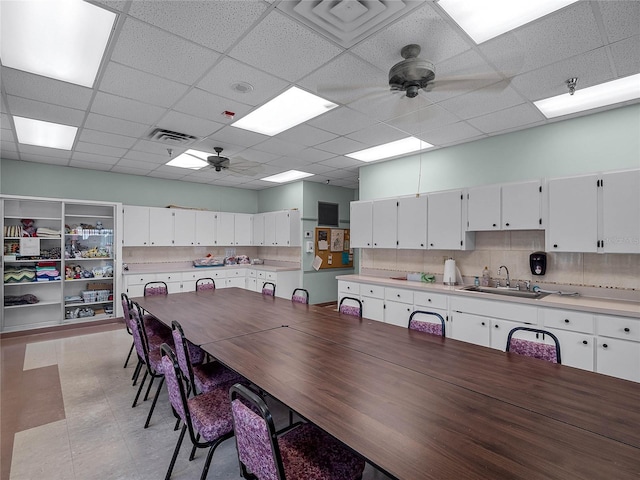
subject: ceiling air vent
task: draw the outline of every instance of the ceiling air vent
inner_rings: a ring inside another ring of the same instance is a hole
[[[193,143],[198,137],[182,133],[159,128],[158,128],[149,133],[149,139],[173,145],[187,145]]]

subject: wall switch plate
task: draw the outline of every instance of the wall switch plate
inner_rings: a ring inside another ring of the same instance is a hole
[[[310,231],[305,231],[304,233],[304,237],[307,238],[312,238],[312,232]]]
[[[306,253],[313,253],[314,251],[314,246],[312,241],[307,241],[306,244]]]

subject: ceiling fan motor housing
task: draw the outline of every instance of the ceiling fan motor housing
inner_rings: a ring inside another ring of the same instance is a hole
[[[413,57],[404,60],[394,65],[389,72],[389,85],[392,90],[406,91],[408,97],[412,98],[418,95],[418,90],[426,88],[435,78],[435,70],[434,65],[430,62],[421,58]]]

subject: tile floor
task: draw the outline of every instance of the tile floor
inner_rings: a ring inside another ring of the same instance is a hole
[[[1,345],[2,362],[0,374],[2,379],[1,480],[63,479],[67,480],[125,480],[163,479],[178,435],[173,429],[174,422],[164,386],[149,428],[143,428],[151,401],[143,402],[135,408],[130,408],[136,391],[130,380],[134,367],[133,363],[125,370],[122,365],[132,341],[121,323],[79,328],[46,334],[32,335],[3,339]],[[239,478],[235,440],[229,439],[219,446],[213,458],[208,480]],[[200,450],[193,462],[188,461],[189,442],[186,438],[171,479],[197,479],[200,475],[206,451]],[[363,480],[387,480],[386,476],[367,465]],[[281,409],[279,418],[285,422],[286,412]]]

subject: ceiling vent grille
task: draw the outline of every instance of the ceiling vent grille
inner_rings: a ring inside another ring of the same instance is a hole
[[[157,128],[150,133],[148,137],[152,140],[162,142],[167,144],[176,145],[187,145],[192,143],[197,140],[197,137],[190,135],[182,133],[159,128]]]

